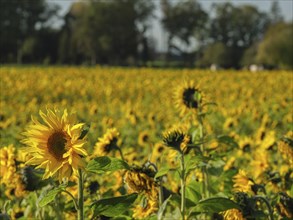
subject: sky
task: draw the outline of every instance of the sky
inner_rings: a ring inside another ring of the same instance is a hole
[[[235,5],[240,5],[247,4],[254,5],[261,11],[265,12],[269,12],[271,8],[272,2],[275,0],[198,0],[205,11],[210,11],[213,3],[219,3],[230,2]],[[166,35],[162,28],[159,20],[162,16],[162,15],[158,7],[155,12],[156,15],[159,19],[153,21],[152,25],[152,29],[150,30],[149,35],[153,36],[157,45],[157,50],[161,51],[165,51],[167,46],[166,43]],[[293,21],[293,0],[278,0],[281,12],[283,16],[286,21]],[[47,0],[47,2],[51,2],[59,5],[61,10],[60,11],[60,15],[66,14],[70,7],[70,5],[76,0]],[[160,5],[160,0],[153,0],[156,1],[158,6]],[[177,2],[180,0],[172,0]],[[78,0],[81,1],[83,0]]]

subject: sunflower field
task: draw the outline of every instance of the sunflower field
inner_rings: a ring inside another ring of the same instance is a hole
[[[293,74],[288,71],[268,71],[253,73],[246,71],[229,71],[211,72],[207,70],[91,67],[0,67],[1,82],[0,123],[1,134],[0,157],[0,219],[34,219],[41,220],[54,219],[103,220],[112,219],[121,220],[136,219],[163,220],[212,219],[216,220],[267,219],[293,219],[293,125]]]

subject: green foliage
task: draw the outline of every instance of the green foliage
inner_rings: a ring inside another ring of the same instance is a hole
[[[258,50],[257,58],[258,62],[271,66],[276,67],[288,69],[293,69],[293,41],[290,39],[293,39],[293,23],[285,23],[281,22],[270,27],[266,33],[264,39],[260,44]]]
[[[193,210],[193,212],[202,212],[215,213],[224,211],[235,208],[236,209],[240,209],[240,207],[238,204],[227,198],[221,197],[212,197],[214,198],[210,198],[199,201]]]
[[[66,186],[62,184],[58,186],[53,189],[49,189],[45,191],[40,195],[39,199],[39,203],[38,203],[40,207],[44,207],[45,206],[54,200],[57,195],[58,194],[65,190]]]
[[[122,214],[128,210],[129,206],[133,204],[136,199],[138,195],[139,194],[132,194],[128,195],[117,197],[108,198],[99,200],[93,203],[91,206],[94,210],[94,217],[98,216],[99,215],[103,215],[109,217],[115,217],[121,214]]]
[[[90,161],[89,162],[86,168],[86,169],[88,172],[97,173],[103,173],[109,171],[111,172],[122,169],[126,169],[126,170],[130,169],[129,165],[124,161],[116,158],[106,157],[108,156],[101,156],[103,157],[98,157]]]

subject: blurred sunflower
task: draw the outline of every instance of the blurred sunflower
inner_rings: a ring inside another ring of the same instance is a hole
[[[77,174],[78,169],[84,167],[85,164],[82,158],[83,156],[87,156],[87,152],[84,148],[85,140],[79,138],[82,131],[83,123],[74,124],[73,115],[68,115],[67,110],[64,110],[63,114],[55,109],[54,111],[47,109],[47,115],[40,110],[40,115],[46,125],[40,123],[32,117],[33,124],[29,125],[26,132],[22,133],[27,137],[22,141],[28,146],[27,151],[33,157],[25,163],[27,164],[34,165],[39,165],[35,168],[44,168],[45,172],[43,178],[44,179],[51,177],[58,177],[59,181],[60,181],[64,178],[70,177],[73,173]]]
[[[186,134],[179,130],[169,130],[163,134],[163,141],[165,145],[174,149],[175,150],[182,152],[187,153],[188,149],[188,144],[192,143],[191,142],[191,139],[189,135]]]
[[[290,164],[293,164],[293,132],[290,132],[278,142],[278,148],[279,152],[281,152],[284,157],[287,158]]]
[[[240,169],[238,173],[233,178],[234,185],[233,186],[233,191],[238,192],[253,193],[252,188],[253,184],[254,185],[253,181],[249,178],[247,177],[247,173],[243,170]]]
[[[139,133],[138,140],[138,144],[141,146],[145,146],[148,142],[150,138],[149,133],[147,131],[143,131]]]
[[[17,197],[23,197],[25,194],[25,186],[23,182],[21,177],[17,171],[16,153],[16,149],[11,145],[10,145],[0,149],[0,171],[1,183],[5,185],[6,186],[5,190],[5,194],[8,198],[12,199],[14,196]]]
[[[179,86],[175,92],[174,96],[175,100],[175,105],[178,110],[179,110],[180,114],[180,116],[184,116],[185,114],[190,112],[195,113],[200,109],[203,103],[204,99],[203,93],[199,90],[199,89],[196,84],[192,81],[188,81],[190,82],[185,82],[183,85]]]
[[[143,170],[139,168],[138,168],[131,171],[127,171],[125,175],[125,181],[132,192],[140,193],[145,196],[146,202],[146,204],[142,205],[137,205],[133,210],[133,217],[136,219],[144,219],[153,213],[155,213],[158,209],[158,192],[157,185],[153,178],[151,170]]]
[[[113,150],[118,147],[118,138],[120,134],[119,133],[116,128],[110,128],[112,129],[107,129],[106,133],[104,134],[102,138],[99,138],[97,143],[95,145],[93,155],[96,156],[104,156],[108,154]]]
[[[222,214],[224,218],[224,220],[244,220],[247,218],[244,218],[240,210],[236,209],[230,209],[228,210],[223,212]]]
[[[14,175],[16,172],[16,166],[15,159],[16,161],[15,154],[15,148],[11,145],[7,146],[6,146],[0,149],[0,171],[1,169],[0,175],[1,179],[1,183],[8,184],[13,180]]]

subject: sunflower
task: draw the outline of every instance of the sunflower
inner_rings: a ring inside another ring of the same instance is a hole
[[[1,169],[0,175],[1,179],[1,183],[9,185],[10,183],[14,178],[14,176],[16,172],[16,166],[15,159],[16,161],[15,152],[16,151],[15,148],[11,145],[7,146],[6,146],[0,149],[0,171]]]
[[[147,131],[143,131],[139,133],[138,140],[138,144],[141,146],[145,146],[148,142],[150,138],[149,133]]]
[[[175,97],[175,105],[178,110],[179,110],[180,114],[180,116],[184,116],[185,114],[190,112],[195,113],[201,108],[204,100],[204,98],[203,94],[192,80],[188,82],[185,82],[183,85],[179,86],[175,92],[174,99]]]
[[[163,141],[165,145],[174,149],[180,152],[187,153],[188,149],[188,144],[192,143],[191,142],[191,137],[188,135],[179,130],[169,130],[163,134]]]
[[[5,185],[6,187],[5,191],[5,195],[9,198],[13,199],[13,196],[18,197],[23,197],[25,194],[25,186],[21,177],[17,171],[18,171],[16,160],[16,149],[11,145],[10,145],[0,149],[0,171],[1,183]]]
[[[236,209],[230,209],[226,211],[225,211],[222,213],[225,220],[244,220],[247,218],[244,218],[240,210]]]
[[[278,142],[278,149],[287,160],[288,158],[289,163],[292,164],[293,164],[293,132],[290,132]]]
[[[117,145],[119,135],[120,135],[116,128],[110,128],[112,129],[107,129],[107,131],[102,138],[99,138],[97,143],[95,145],[93,156],[104,156],[108,154],[113,150],[118,147],[118,143]]]
[[[43,178],[44,179],[51,177],[58,177],[59,181],[72,175],[72,173],[77,174],[79,168],[83,168],[85,165],[84,161],[82,157],[88,155],[84,148],[85,140],[78,138],[81,136],[82,128],[84,124],[82,123],[75,124],[72,115],[68,115],[67,110],[64,110],[63,114],[55,109],[54,111],[47,109],[47,115],[40,110],[40,116],[46,124],[42,124],[32,117],[33,124],[29,125],[24,135],[27,137],[22,141],[28,146],[27,151],[30,153],[32,158],[25,164],[35,165],[39,165],[35,168],[44,168],[45,172]]]
[[[238,174],[236,174],[233,178],[234,186],[233,184],[233,189],[235,192],[239,192],[252,193],[252,186],[254,185],[253,181],[249,178],[247,177],[247,173],[243,170],[239,170]]]
[[[140,169],[135,169],[131,171],[127,171],[125,175],[125,181],[129,187],[130,191],[134,192],[139,193],[145,196],[146,202],[143,206],[139,204],[133,209],[133,217],[136,219],[144,219],[158,210],[158,192],[157,185],[152,176],[147,172],[152,172],[148,170],[144,171]]]

